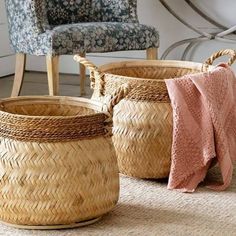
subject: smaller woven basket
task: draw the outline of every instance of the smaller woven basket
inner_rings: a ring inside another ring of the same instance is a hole
[[[142,178],[161,178],[168,177],[170,169],[171,159],[172,133],[172,110],[167,90],[164,79],[180,77],[184,75],[210,70],[213,68],[212,64],[215,59],[223,55],[230,55],[229,66],[233,63],[236,58],[236,51],[228,49],[220,51],[211,56],[205,63],[199,63],[183,61],[170,61],[148,60],[134,61],[113,63],[107,64],[98,68],[92,63],[85,58],[75,56],[75,60],[83,64],[90,69],[91,84],[94,91],[92,99],[102,101],[118,87],[125,83],[129,83],[129,91],[127,96],[114,108],[113,123],[113,141],[118,159],[118,164],[120,172],[127,175]]]
[[[94,222],[97,218],[111,210],[117,204],[119,193],[119,180],[116,156],[109,132],[110,114],[102,111],[102,107],[100,103],[84,99],[65,97],[20,97],[0,100],[0,220],[16,227],[43,229],[74,227]],[[118,101],[117,97],[113,97],[114,106]]]

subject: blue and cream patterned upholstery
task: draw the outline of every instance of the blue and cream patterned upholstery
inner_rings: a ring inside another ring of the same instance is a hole
[[[137,0],[23,0],[5,0],[7,9],[11,43],[16,52],[35,55],[58,55],[95,52],[104,52],[134,50],[142,50],[153,47],[159,47],[159,36],[157,30],[153,27],[139,24],[136,11],[137,5]]]

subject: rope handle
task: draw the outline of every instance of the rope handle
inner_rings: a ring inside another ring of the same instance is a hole
[[[122,85],[111,95],[106,97],[105,100],[105,108],[108,113],[112,116],[113,114],[113,110],[116,105],[123,99],[127,96],[131,89],[130,85],[127,83],[126,83]]]
[[[95,65],[90,61],[88,59],[77,54],[77,55],[74,56],[74,60],[82,64],[88,68],[90,70],[94,71],[98,71],[98,69],[96,65]]]
[[[222,56],[226,55],[230,56],[230,58],[227,63],[230,66],[235,62],[236,58],[236,50],[230,49],[224,49],[226,50],[222,50],[215,53],[208,58],[203,64],[205,68],[206,71],[208,67],[208,66],[213,64],[214,61],[218,58]]]
[[[106,121],[105,120],[107,133],[108,136],[112,136],[112,124],[113,112],[114,108],[121,100],[125,98],[130,91],[131,89],[130,85],[126,83],[127,84],[124,84],[115,91],[112,95],[106,96],[104,98],[104,104],[102,110],[102,111],[107,113],[108,115],[108,117]]]
[[[79,63],[84,65],[85,67],[89,69],[90,73],[91,88],[94,89],[95,87],[95,73],[97,73],[100,78],[100,83],[103,84],[103,79],[104,73],[101,72],[95,64],[94,64],[86,58],[81,56],[77,54],[77,55],[74,56],[74,60]]]

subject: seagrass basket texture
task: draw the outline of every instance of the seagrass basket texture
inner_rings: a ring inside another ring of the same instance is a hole
[[[118,201],[119,189],[119,182],[117,162],[115,153],[110,136],[106,127],[109,117],[107,113],[101,112],[100,104],[84,99],[65,97],[19,97],[17,98],[4,99],[0,101],[0,217],[1,221],[20,226],[42,226],[49,227],[55,225],[68,225],[96,218],[111,210]]]
[[[229,64],[232,64],[236,57],[235,51],[231,50],[222,50],[211,56],[204,64],[184,61],[175,61],[145,60],[113,63],[107,64],[98,68],[92,63],[85,58],[75,56],[75,60],[85,65],[90,71],[91,86],[95,90],[91,99],[98,100],[104,100],[105,97],[110,94],[118,87],[127,82],[131,88],[128,94],[114,109],[113,120],[113,140],[118,159],[119,171],[124,174],[135,177],[144,178],[161,178],[168,177],[170,169],[171,159],[172,133],[173,126],[172,123],[172,110],[167,90],[164,79],[180,77],[187,74],[191,74],[209,70],[213,68],[211,65],[216,58],[223,55],[230,55]]]

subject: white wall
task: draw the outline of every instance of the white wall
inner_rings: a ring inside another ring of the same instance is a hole
[[[195,33],[186,27],[172,16],[160,3],[158,0],[138,0],[138,13],[141,24],[142,23],[155,26],[159,30],[161,39],[161,44],[159,52],[160,56],[166,48],[176,41],[192,37],[199,36]],[[225,25],[230,26],[236,24],[236,16],[235,12],[236,8],[236,0],[192,0],[194,1],[211,16]],[[214,41],[208,41],[200,44],[192,50],[188,59],[190,60],[202,62],[215,51],[225,48],[236,48],[236,44],[231,44]],[[88,54],[88,56],[94,63],[99,65],[113,61],[123,60],[127,58],[145,58],[145,52],[141,51],[135,52],[128,51],[130,52],[121,52],[101,54]],[[193,12],[184,2],[184,0],[168,0],[168,3],[183,17],[193,24],[210,30],[213,28]],[[60,71],[66,73],[78,73],[78,65],[73,60],[71,56],[61,56]],[[28,58],[27,65],[27,70],[34,70],[45,71],[45,57],[31,57]],[[168,59],[179,59],[184,48],[181,47],[169,54]]]
[[[143,7],[143,11],[140,15],[140,19],[145,23],[155,25],[159,30],[161,38],[161,42],[160,53],[161,53],[173,43],[177,41],[193,37],[199,36],[198,34],[189,29],[181,23],[173,16],[161,5],[159,1],[154,0],[150,0],[144,1],[140,0],[139,2]],[[218,21],[222,24],[224,24],[229,27],[230,26],[236,25],[236,16],[235,12],[236,8],[236,0],[192,0],[199,6],[210,16]],[[171,5],[182,18],[187,19],[187,22],[209,32],[217,31],[214,26],[213,26],[204,20],[199,16],[182,0],[168,0],[169,5]],[[226,48],[236,48],[236,43],[232,44],[224,43],[213,40],[199,44],[190,54],[191,55],[187,58],[191,60],[202,62],[214,52],[221,49]],[[168,59],[178,59],[180,58],[185,47],[179,47],[168,56]],[[148,9],[147,6],[147,2],[148,4]],[[234,38],[236,39],[236,35]]]
[[[14,72],[15,60],[15,56],[14,56],[9,44],[8,30],[7,26],[7,22],[5,8],[4,1],[2,0],[0,0],[0,77],[8,75],[13,73]]]

